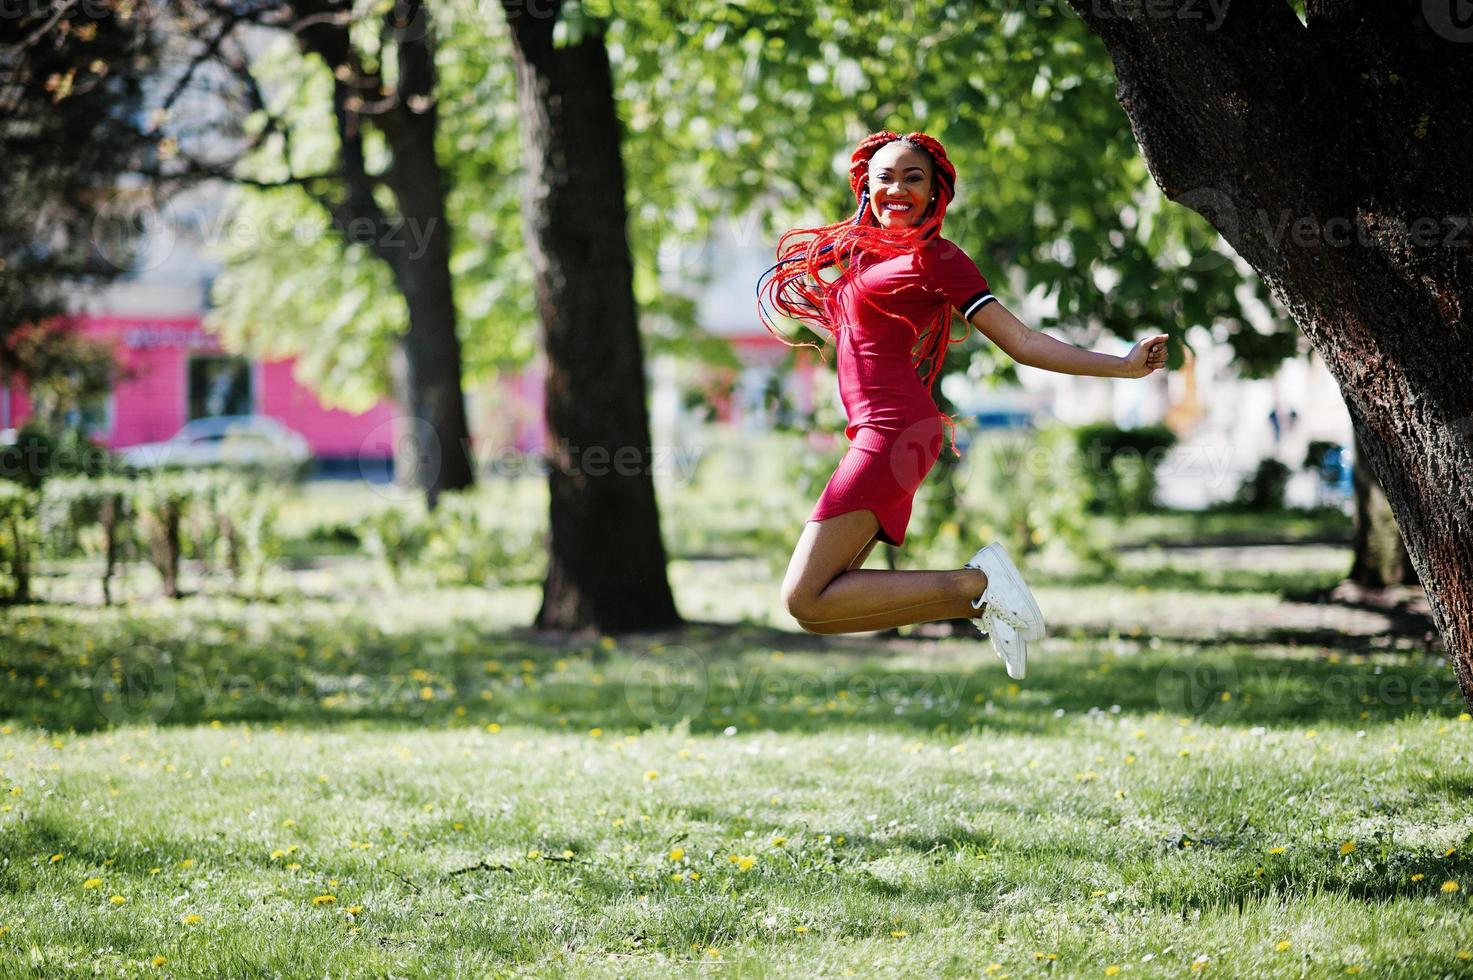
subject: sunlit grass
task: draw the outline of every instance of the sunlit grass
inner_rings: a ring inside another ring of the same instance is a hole
[[[535,589],[390,589],[367,561],[296,572],[265,604],[214,594],[112,608],[41,606],[6,610],[0,684],[0,976],[621,976],[707,973],[726,976],[1457,976],[1473,971],[1471,720],[1444,661],[1354,620],[1314,620],[1267,589],[1157,576],[1143,557],[1132,581],[1040,580],[1039,597],[1058,629],[1035,649],[1025,681],[1010,681],[985,640],[809,636],[779,619],[760,563],[674,562],[671,576],[686,615],[710,621],[668,633],[557,643],[524,629],[536,607]],[[1294,554],[1261,570],[1290,584],[1322,574],[1334,556]]]

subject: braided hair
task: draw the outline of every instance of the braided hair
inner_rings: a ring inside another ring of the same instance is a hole
[[[918,131],[903,136],[889,130],[872,133],[859,142],[850,157],[849,182],[858,206],[854,214],[845,220],[812,228],[795,228],[784,233],[777,242],[777,262],[759,277],[757,288],[759,318],[767,330],[789,347],[811,347],[823,354],[822,348],[810,343],[790,344],[773,326],[771,311],[832,333],[836,328],[828,300],[837,288],[855,275],[859,258],[881,260],[917,252],[939,237],[947,207],[955,195],[956,171],[939,140]],[[898,140],[930,157],[934,195],[919,219],[911,226],[900,228],[881,227],[870,208],[869,177],[871,159],[880,148]],[[912,361],[929,392],[939,374],[950,339],[951,306],[942,306],[933,321],[918,324],[883,308],[876,300],[884,291],[863,290],[859,298],[885,317],[901,320],[918,340],[912,351]],[[955,455],[955,417],[937,412],[952,432],[951,443]],[[826,282],[819,273],[835,265],[843,269],[837,278]]]

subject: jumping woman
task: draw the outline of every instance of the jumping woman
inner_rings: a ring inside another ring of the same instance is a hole
[[[1045,623],[1030,590],[1000,542],[987,544],[959,569],[896,571],[861,569],[877,541],[902,546],[915,492],[940,455],[944,429],[956,420],[939,412],[931,393],[950,342],[950,335],[953,309],[1018,363],[1066,374],[1126,378],[1141,378],[1166,365],[1166,335],[1143,338],[1123,357],[1082,350],[1024,326],[996,299],[972,258],[939,233],[948,206],[955,196],[955,170],[940,142],[927,134],[882,131],[863,138],[851,156],[849,179],[859,207],[852,218],[815,228],[789,230],[778,240],[777,262],[758,282],[759,314],[765,326],[783,342],[766,311],[770,308],[835,335],[838,383],[850,445],[807,520],[781,586],[784,606],[805,631],[824,634],[872,631],[925,622],[969,618],[986,634],[1013,679],[1025,676],[1028,641],[1045,637]]]

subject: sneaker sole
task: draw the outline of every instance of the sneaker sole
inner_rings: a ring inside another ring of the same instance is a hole
[[[1015,680],[1023,680],[1026,674],[1027,656],[1027,641],[1014,630],[1010,631],[1010,638],[1005,640],[996,633],[998,624],[994,624],[993,631],[990,639],[995,650],[1004,663],[1008,676]],[[1015,646],[1017,652],[1015,656],[1009,657],[1008,649]],[[1004,630],[1010,630],[1005,623],[1001,623]]]

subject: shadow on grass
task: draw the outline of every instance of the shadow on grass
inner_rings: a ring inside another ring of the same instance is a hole
[[[860,636],[827,637],[749,626],[694,622],[681,629],[590,642],[551,637],[528,630],[488,631],[468,619],[391,634],[358,617],[279,621],[269,637],[246,619],[183,612],[164,618],[113,610],[80,615],[64,609],[40,609],[13,633],[0,659],[0,699],[11,721],[82,732],[128,724],[190,725],[213,721],[328,726],[349,724],[436,727],[519,725],[582,734],[596,727],[613,733],[688,722],[693,734],[727,729],[826,732],[845,727],[915,733],[985,730],[1037,734],[1064,731],[1081,712],[1167,713],[1225,725],[1360,725],[1462,709],[1453,679],[1443,660],[1414,654],[1395,664],[1368,665],[1355,650],[1359,640],[1315,637],[1326,649],[1239,643],[1098,640],[1080,635],[1039,643],[1026,682],[1012,683],[984,639],[886,641]]]

